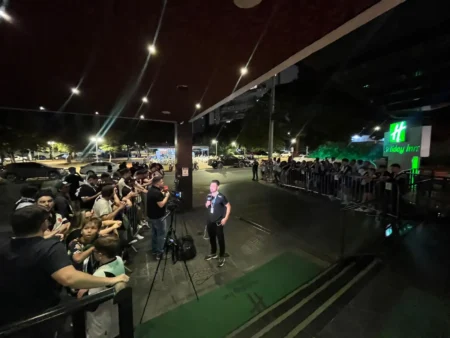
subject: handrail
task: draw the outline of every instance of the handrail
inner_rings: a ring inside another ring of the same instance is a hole
[[[121,311],[120,307],[122,303],[126,303],[123,301],[129,297],[128,301],[131,302],[131,290],[130,288],[126,288],[124,283],[120,283],[113,287],[95,294],[84,297],[78,300],[75,299],[57,306],[51,308],[47,310],[44,313],[0,327],[0,337],[6,337],[14,333],[16,333],[42,323],[48,321],[61,317],[65,317],[69,315],[72,315],[85,310],[87,306],[96,306],[113,299],[119,304],[119,315]],[[121,334],[122,332],[122,325],[120,325]],[[133,325],[131,322],[131,329]]]

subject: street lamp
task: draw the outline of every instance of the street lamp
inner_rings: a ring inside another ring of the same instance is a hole
[[[234,148],[235,147],[237,146],[237,143],[233,141],[231,144]]]
[[[147,97],[143,97],[142,100],[143,103],[148,103],[148,101]]]
[[[99,112],[97,111],[96,110],[95,115],[99,115]]]
[[[199,103],[198,103],[195,105],[196,109],[200,109],[201,108],[201,104]]]
[[[291,144],[295,144],[296,143],[296,139],[294,138],[291,139]]]
[[[376,126],[374,129],[375,131],[379,131],[381,129],[380,126]]]
[[[287,135],[290,135],[291,134],[290,130],[288,133],[287,131]]]
[[[53,159],[53,145],[56,143],[53,141],[48,141],[47,143],[50,147],[50,159]]]
[[[242,67],[240,70],[241,75],[244,76],[248,73],[248,68],[246,67]]]
[[[40,110],[42,111],[46,109],[42,106],[40,106],[39,109]]]
[[[103,141],[103,139],[99,137],[92,137],[90,138],[91,142],[95,142],[96,154],[96,162],[98,162],[98,143],[104,142]]]
[[[144,115],[140,115],[140,119],[144,119],[145,118]]]
[[[72,88],[71,89],[72,93],[75,95],[79,95],[80,94],[80,90],[78,88],[74,87]]]
[[[215,154],[216,158],[218,155],[218,147],[217,149],[218,145],[218,141],[214,139],[213,141],[212,139],[212,144],[215,144],[216,149]]]
[[[148,46],[148,49],[149,53],[153,55],[156,54],[156,47],[152,44]]]

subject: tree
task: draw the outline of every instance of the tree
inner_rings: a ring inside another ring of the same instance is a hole
[[[74,149],[74,147],[72,145],[60,142],[56,142],[52,145],[53,151],[58,152],[65,153],[69,153],[73,151]]]
[[[36,150],[43,141],[41,137],[38,133],[28,132],[23,132],[12,127],[5,125],[0,125],[0,157],[2,163],[6,156],[9,156],[14,163],[15,157],[16,152],[25,152],[32,151]]]
[[[339,159],[347,158],[348,159],[376,160],[382,157],[383,151],[382,144],[366,143],[352,143],[347,145],[343,143],[331,142],[327,142],[316,149],[310,153],[309,157],[324,159],[333,157]]]

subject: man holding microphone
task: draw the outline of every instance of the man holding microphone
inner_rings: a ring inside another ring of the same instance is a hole
[[[220,182],[217,180],[213,180],[210,185],[210,193],[207,198],[207,201],[205,205],[208,210],[208,216],[207,229],[210,241],[211,249],[211,253],[204,258],[208,260],[219,258],[218,267],[222,267],[225,262],[225,248],[224,227],[228,220],[231,212],[231,205],[223,194],[219,193]],[[218,239],[219,245],[219,256],[217,254],[217,245],[216,238]]]

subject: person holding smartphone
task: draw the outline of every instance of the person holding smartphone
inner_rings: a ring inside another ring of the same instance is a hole
[[[228,221],[231,211],[231,205],[226,197],[221,193],[219,191],[220,182],[217,180],[213,180],[210,185],[210,194],[209,194],[205,205],[208,211],[208,218],[207,229],[210,241],[211,249],[211,253],[204,258],[207,260],[215,259],[219,258],[218,267],[222,267],[225,262],[225,249],[224,226]],[[217,255],[217,240],[219,244],[219,255]]]

